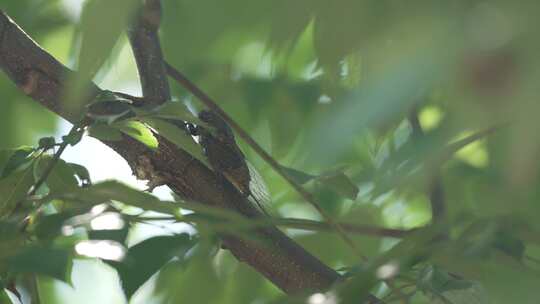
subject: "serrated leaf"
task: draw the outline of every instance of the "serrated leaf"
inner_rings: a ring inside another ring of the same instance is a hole
[[[182,260],[186,252],[194,246],[196,242],[187,233],[175,236],[161,236],[150,238],[139,243],[130,248],[122,262],[106,261],[118,271],[123,289],[128,299],[152,276],[174,257]]]
[[[170,123],[160,119],[146,118],[142,118],[143,121],[149,125],[155,130],[162,136],[176,145],[187,152],[195,158],[210,168],[208,161],[202,150],[201,146],[196,143],[191,136],[186,133],[185,131]]]
[[[122,132],[108,125],[104,124],[93,124],[95,125],[91,125],[88,129],[88,133],[90,137],[91,136],[97,139],[107,141],[118,141],[122,140]]]
[[[117,128],[125,134],[128,135],[152,149],[157,149],[159,143],[158,141],[150,129],[142,123],[137,121],[130,120],[128,121],[122,121],[114,123],[113,126]]]
[[[34,247],[28,247],[19,252],[15,255],[7,259],[8,270],[14,273],[25,274],[40,274],[49,276],[68,283],[71,269],[71,263],[70,250],[64,249],[33,246]]]
[[[29,190],[33,186],[34,180],[31,167],[24,170],[12,173],[4,178],[0,179],[0,218],[3,218],[9,215],[10,212],[15,208],[16,204],[25,198]]]

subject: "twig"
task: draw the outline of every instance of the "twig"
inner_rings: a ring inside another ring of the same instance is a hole
[[[327,232],[335,230],[327,223],[318,221],[294,218],[261,218],[259,219],[253,219],[246,221],[246,228],[263,227],[273,225],[286,228],[313,231]],[[402,238],[411,233],[415,230],[405,230],[379,227],[338,222],[347,232],[362,235],[380,237]],[[190,215],[185,215],[181,217],[161,216],[136,216],[139,220],[150,221],[171,221],[191,223],[189,222],[207,221],[203,218]]]
[[[216,102],[200,89],[184,75],[167,62],[164,61],[167,73],[181,85],[199,99],[209,108],[220,116],[227,124],[231,126],[246,143],[281,176],[302,196],[304,200],[311,204],[338,233],[341,237],[357,255],[365,259],[360,250],[346,233],[343,227],[337,224],[331,217],[320,205],[311,193],[307,192],[302,186],[297,183],[289,176],[285,172],[277,161],[271,156],[241,127],[225,112],[219,106]]]
[[[45,182],[57,163],[60,157],[69,144],[67,141],[63,141],[60,145],[58,151],[54,153],[52,160],[49,162],[42,175],[35,183],[30,191],[27,196],[31,196],[35,195],[37,191]],[[74,134],[75,132],[79,132],[79,124],[75,124],[71,129],[68,135]]]

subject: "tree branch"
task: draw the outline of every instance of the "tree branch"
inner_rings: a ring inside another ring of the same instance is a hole
[[[231,126],[246,143],[276,172],[295,189],[298,194],[321,214],[324,219],[338,234],[349,247],[359,256],[365,259],[360,250],[348,235],[343,227],[335,222],[332,218],[321,206],[314,196],[306,190],[285,172],[280,164],[268,153],[241,127],[211,98],[196,85],[192,82],[184,75],[167,62],[165,62],[166,72],[181,85],[202,101],[207,107],[219,115],[227,124]]]
[[[220,185],[214,173],[183,150],[161,137],[158,151],[154,152],[138,142],[126,136],[121,141],[103,141],[122,156],[139,177],[151,173],[162,177],[173,191],[185,198],[214,206],[235,210],[248,217],[258,216],[256,210],[231,184]],[[260,239],[265,241],[264,245],[230,236],[223,236],[224,244],[240,260],[246,262],[287,293],[296,293],[308,290],[320,290],[328,288],[340,278],[339,274],[324,264],[274,227],[256,229],[253,233]],[[21,90],[48,109],[71,122],[76,122],[78,117],[71,116],[64,110],[60,102],[64,87],[64,80],[68,74],[73,73],[42,49],[4,13],[0,10],[0,67]],[[92,84],[93,97],[100,91],[98,87]],[[165,99],[166,97],[156,92],[149,95]]]
[[[146,0],[144,4],[139,11],[138,17],[133,24],[128,30],[128,35],[139,73],[143,95],[146,101],[155,104],[160,104],[171,99],[170,90],[167,80],[158,33],[161,17],[161,5],[159,0]]]

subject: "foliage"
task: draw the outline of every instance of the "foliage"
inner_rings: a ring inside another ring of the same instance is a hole
[[[119,297],[134,303],[356,303],[371,293],[390,303],[472,303],[536,303],[540,295],[539,180],[537,83],[539,79],[537,1],[438,1],[342,0],[330,1],[164,0],[160,36],[165,57],[208,93],[281,164],[288,175],[314,195],[334,221],[414,231],[399,239],[347,231],[363,255],[348,247],[333,229],[285,229],[303,247],[348,278],[328,291],[287,297],[259,274],[220,248],[216,234],[224,232],[248,238],[251,227],[268,224],[242,218],[236,214],[189,202],[159,198],[118,181],[92,181],[93,170],[58,157],[61,146],[76,149],[91,137],[112,142],[128,136],[155,150],[163,137],[208,166],[204,153],[189,133],[178,127],[178,122],[203,123],[190,111],[204,108],[187,90],[171,84],[175,99],[155,109],[140,108],[112,90],[129,91],[139,83],[123,32],[137,1],[87,0],[82,6],[82,17],[73,13],[71,1],[4,0],[2,7],[28,33],[61,61],[84,72],[70,80],[69,99],[77,110],[84,95],[86,80],[92,79],[108,90],[83,110],[96,121],[81,132],[55,132],[58,119],[22,93],[1,74],[0,155],[0,303],[15,299],[17,289],[26,294],[40,293],[42,303],[97,302],[110,303]],[[272,216],[324,220],[238,137],[243,153],[264,177],[272,197]],[[98,283],[81,279],[89,271],[81,266],[90,259],[103,276],[113,271],[119,286],[107,286],[103,299],[77,297]],[[438,202],[445,207],[443,218],[432,218],[432,206]],[[105,161],[105,156],[87,155]]]

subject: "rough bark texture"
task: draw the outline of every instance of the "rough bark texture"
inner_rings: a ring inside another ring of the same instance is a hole
[[[152,152],[143,145],[132,139],[125,137],[122,141],[104,142],[122,156],[139,177],[150,176],[158,176],[164,179],[166,184],[180,196],[211,205],[236,210],[248,217],[259,216],[257,212],[235,188],[229,184],[223,184],[216,177],[214,173],[183,150],[161,138],[158,151]],[[264,244],[240,239],[233,236],[223,236],[224,245],[240,260],[250,265],[287,293],[296,293],[308,290],[321,290],[329,287],[340,278],[339,274],[324,264],[276,228],[271,227],[254,231],[258,239],[265,240]],[[76,122],[78,116],[67,112],[61,104],[64,80],[73,72],[59,62],[40,47],[2,11],[0,11],[0,67],[21,90],[48,109],[71,122]],[[146,78],[142,75],[161,74],[151,62],[144,62],[144,54],[139,54],[135,51],[139,68],[144,68],[139,70],[145,95],[154,97],[153,102],[158,103],[167,99],[168,86],[162,76],[157,76],[158,81]],[[131,44],[137,49],[138,44],[146,45],[155,44],[155,30],[149,32],[145,29],[135,29],[140,23],[130,33]],[[93,96],[101,90],[92,83]],[[154,51],[159,49],[159,45],[154,45]],[[157,1],[146,1],[151,4]]]

